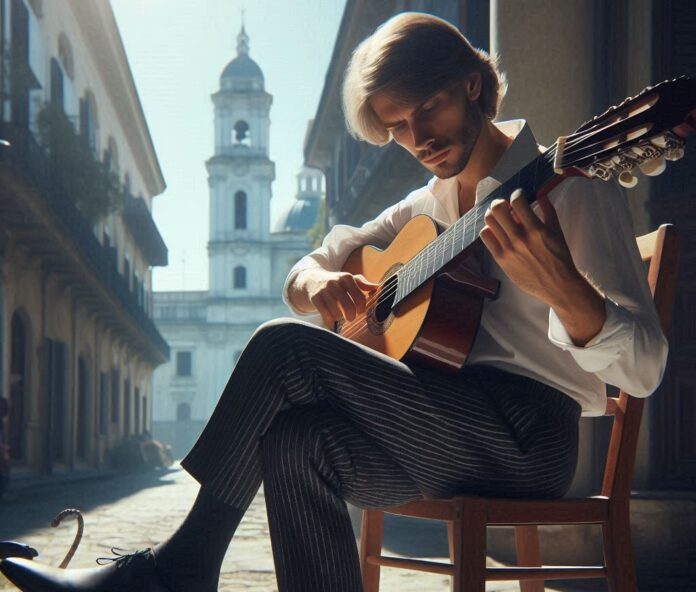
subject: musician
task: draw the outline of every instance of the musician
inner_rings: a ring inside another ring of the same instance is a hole
[[[500,298],[486,303],[481,328],[468,364],[459,375],[449,376],[430,368],[398,362],[316,325],[284,318],[259,327],[239,360],[202,435],[181,463],[202,485],[194,506],[176,533],[156,547],[115,559],[109,567],[61,572],[25,560],[5,561],[3,571],[24,590],[131,590],[216,591],[220,565],[238,523],[263,481],[279,591],[354,592],[361,590],[357,550],[345,502],[362,507],[384,507],[430,496],[465,494],[534,497],[562,496],[568,489],[577,463],[579,417],[603,413],[605,380],[638,396],[648,396],[660,382],[667,352],[636,247],[626,200],[613,184],[571,178],[531,208],[520,194],[490,204],[480,236],[485,246],[483,269],[501,282]],[[455,28],[433,16],[409,13],[393,17],[357,48],[346,73],[343,95],[347,126],[355,136],[377,145],[395,141],[432,173],[434,179],[360,228],[335,226],[318,249],[300,261],[290,273],[284,290],[288,304],[300,314],[319,312],[325,326],[362,315],[376,286],[363,278],[340,271],[351,250],[365,243],[385,247],[413,216],[424,213],[446,228],[540,152],[525,121],[494,122],[504,86],[493,59],[473,48]]]

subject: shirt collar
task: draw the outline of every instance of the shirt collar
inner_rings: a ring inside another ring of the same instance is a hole
[[[476,203],[480,201],[524,166],[539,155],[539,148],[527,120],[517,119],[503,122],[494,122],[497,128],[506,135],[514,138],[512,143],[499,160],[490,175],[479,182],[476,192]],[[455,177],[444,179],[434,177],[428,182],[428,187],[434,197],[440,200],[446,200],[453,194],[457,197],[457,182]]]

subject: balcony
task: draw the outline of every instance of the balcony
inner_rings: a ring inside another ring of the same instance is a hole
[[[136,198],[126,192],[124,196],[123,207],[123,219],[133,238],[140,248],[145,258],[151,266],[166,266],[168,262],[168,250],[143,198]]]
[[[106,324],[112,329],[132,338],[144,348],[154,362],[161,363],[169,360],[169,347],[144,309],[138,302],[137,295],[129,291],[127,282],[119,272],[111,249],[101,244],[94,234],[91,225],[61,188],[52,182],[47,155],[27,128],[2,122],[0,126],[0,138],[9,141],[11,146],[0,149],[0,171],[11,180],[19,177],[15,186],[27,190],[21,205],[24,211],[16,212],[12,222],[24,227],[26,240],[34,240],[36,252],[61,256],[61,262],[55,266],[73,277],[79,277],[74,283],[95,308],[107,306]],[[89,274],[74,274],[80,267],[87,270]],[[38,207],[32,208],[31,200],[36,200]],[[47,227],[47,212],[51,225]],[[2,213],[10,222],[8,213]],[[55,230],[56,236],[46,230]],[[116,308],[121,314],[113,314]]]

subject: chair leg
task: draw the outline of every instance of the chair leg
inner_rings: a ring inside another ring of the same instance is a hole
[[[615,501],[610,505],[608,522],[602,525],[604,548],[604,553],[608,587],[610,592],[636,592],[637,586],[631,539],[629,501]]]
[[[363,592],[379,592],[380,570],[380,566],[369,564],[367,558],[371,556],[377,556],[381,555],[382,547],[384,514],[382,511],[376,510],[363,510],[362,515],[359,555],[363,586]]]
[[[454,572],[452,583],[452,592],[485,592],[486,568],[486,508],[485,501],[468,499],[465,503],[458,504],[451,529],[451,543],[450,556],[453,556]]]
[[[538,528],[536,525],[521,525],[515,527],[515,538],[517,562],[518,566],[538,567],[542,566]],[[520,580],[520,588],[521,592],[544,592],[544,580]]]

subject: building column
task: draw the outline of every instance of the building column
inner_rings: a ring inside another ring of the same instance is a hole
[[[499,116],[501,120],[523,117],[529,121],[538,141],[548,147],[560,136],[570,133],[594,114],[596,93],[594,59],[596,47],[599,41],[595,36],[595,0],[564,0],[562,8],[550,9],[547,0],[491,0],[490,13],[490,40],[492,53],[500,56],[500,68],[507,76],[509,88]]]

